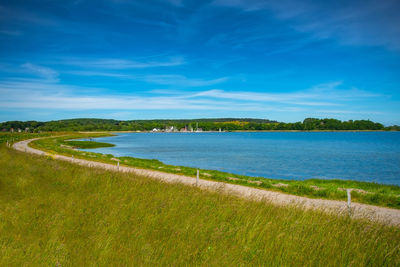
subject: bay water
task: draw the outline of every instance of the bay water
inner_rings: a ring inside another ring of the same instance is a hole
[[[282,179],[294,179],[301,180],[311,178],[333,179],[337,178],[400,185],[400,132],[224,132],[220,133],[210,132],[201,133],[119,133],[115,136],[111,137],[96,138],[96,141],[112,143],[115,147],[92,149],[85,150],[94,152],[147,159],[157,159],[167,164],[223,171],[243,175]]]

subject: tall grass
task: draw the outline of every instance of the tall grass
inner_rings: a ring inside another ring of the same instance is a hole
[[[1,146],[0,151],[0,266],[159,266],[168,265],[172,266],[187,265],[230,266],[252,265],[277,266],[287,265],[300,266],[400,266],[400,229],[366,221],[331,215],[316,211],[307,211],[294,207],[278,207],[271,204],[254,202],[218,193],[209,192],[179,184],[167,184],[131,174],[125,174],[90,168],[21,153]]]

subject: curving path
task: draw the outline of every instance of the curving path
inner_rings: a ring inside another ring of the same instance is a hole
[[[267,201],[277,205],[295,205],[300,206],[306,209],[315,209],[342,214],[348,214],[347,202],[342,201],[319,199],[313,199],[255,188],[238,185],[200,179],[198,185],[200,188],[209,190],[222,192],[253,200],[262,201]],[[153,170],[141,169],[133,167],[120,166],[104,163],[81,159],[75,159],[71,157],[60,155],[52,155],[52,157],[84,166],[101,168],[113,171],[128,172],[169,183],[180,183],[188,185],[196,185],[196,178],[180,175],[161,172]],[[358,218],[366,218],[392,225],[400,226],[400,210],[381,207],[357,203],[352,203],[352,216]],[[30,142],[40,138],[36,138],[18,142],[13,145],[14,149],[25,152],[40,155],[49,155],[49,153],[27,146]]]

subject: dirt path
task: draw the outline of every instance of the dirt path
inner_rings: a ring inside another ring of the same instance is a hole
[[[254,188],[244,186],[205,180],[200,179],[198,186],[203,189],[222,192],[245,198],[261,201],[268,201],[278,205],[296,205],[301,206],[306,209],[319,209],[328,212],[342,213],[347,214],[347,203],[344,201],[318,199],[314,199]],[[196,178],[180,175],[173,174],[152,170],[141,169],[133,167],[118,166],[109,164],[80,159],[75,159],[71,157],[60,155],[51,155],[57,159],[62,160],[85,166],[100,168],[115,171],[128,172],[169,183],[180,183],[190,185],[196,185]],[[374,220],[393,225],[400,226],[400,210],[374,206],[370,205],[356,203],[352,203],[352,213],[354,217],[365,217]],[[39,138],[17,142],[13,146],[14,149],[25,152],[40,155],[50,155],[40,150],[29,147],[28,143]]]

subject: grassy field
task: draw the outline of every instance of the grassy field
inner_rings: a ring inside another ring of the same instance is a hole
[[[352,201],[357,202],[400,209],[400,187],[392,185],[385,185],[374,183],[353,181],[349,180],[337,180],[310,179],[304,181],[271,179],[259,177],[252,177],[211,170],[200,170],[200,175],[202,179],[213,180],[265,189],[314,198],[341,200],[346,200],[347,197],[345,188],[352,188]],[[38,140],[32,143],[32,146],[45,151],[66,155],[73,155],[77,158],[83,158],[107,163],[116,164],[116,158],[124,165],[190,176],[196,176],[196,168],[181,166],[167,165],[157,160],[141,159],[129,157],[116,157],[110,154],[106,155],[97,153],[72,150],[68,145],[69,139],[77,138],[106,136],[110,134],[103,133],[79,134],[75,133],[65,136]],[[97,142],[91,142],[95,147]]]
[[[295,207],[278,207],[271,204],[254,202],[178,184],[167,184],[134,175],[89,168],[14,151],[2,145],[0,149],[0,266],[169,266],[192,265],[223,266],[263,265],[274,266],[400,266],[400,229],[362,220],[356,220],[316,211],[304,211]]]

